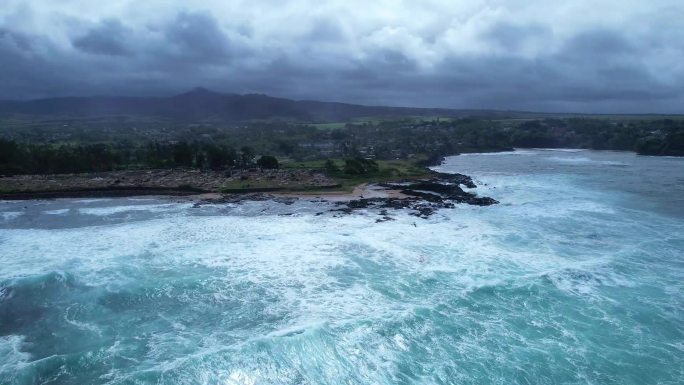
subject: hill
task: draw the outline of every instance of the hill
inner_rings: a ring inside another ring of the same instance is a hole
[[[197,88],[188,92],[168,97],[111,97],[107,96],[91,97],[68,97],[50,98],[25,101],[0,101],[0,118],[23,117],[52,118],[89,118],[107,116],[134,116],[160,118],[189,122],[204,121],[235,122],[264,119],[278,119],[305,122],[339,122],[365,117],[385,117],[390,118],[414,116],[472,117],[485,118],[534,118],[560,115],[553,114],[507,111],[479,110],[460,110],[454,109],[369,106],[334,102],[312,101],[299,101],[260,94],[248,94],[244,95],[220,93],[202,88]]]

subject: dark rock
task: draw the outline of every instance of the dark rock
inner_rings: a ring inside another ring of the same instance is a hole
[[[291,205],[295,203],[298,199],[299,198],[293,197],[271,197],[270,199],[275,202],[287,205]]]
[[[435,202],[435,203],[443,201],[443,197],[440,195],[432,193],[412,190],[406,189],[400,191],[402,194],[420,198],[426,201],[431,202]]]
[[[389,221],[394,221],[395,219],[388,216],[384,216],[381,218],[376,220],[376,223],[379,223]]]
[[[487,206],[496,204],[500,203],[498,201],[492,198],[488,197],[474,197],[469,199],[466,203],[473,205],[483,206]]]
[[[418,165],[423,167],[427,167],[440,166],[445,160],[445,156],[444,156],[440,154],[434,154],[427,159],[423,161],[418,162]]]
[[[402,183],[389,183],[379,184],[384,188],[400,190],[402,194],[408,196],[407,198],[365,198],[343,202],[338,202],[337,205],[346,207],[333,210],[347,214],[360,209],[381,209],[380,214],[384,217],[376,222],[381,222],[392,219],[387,215],[387,209],[411,209],[411,214],[424,219],[434,214],[437,210],[447,208],[454,208],[456,203],[463,203],[481,206],[486,206],[499,203],[490,197],[479,197],[472,193],[464,191],[459,185],[464,185],[470,188],[477,187],[469,176],[461,174],[454,174],[434,173],[434,178],[419,180],[409,180]]]
[[[471,177],[463,174],[456,173],[452,174],[435,172],[436,178],[437,179],[442,182],[450,183],[458,185],[462,184],[469,188],[475,188],[477,187],[473,181]]]

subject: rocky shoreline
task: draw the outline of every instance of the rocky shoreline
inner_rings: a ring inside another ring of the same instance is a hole
[[[408,181],[401,183],[385,183],[380,185],[387,189],[398,191],[406,197],[400,198],[395,197],[383,198],[365,198],[336,203],[344,207],[336,209],[336,211],[347,213],[362,209],[378,209],[383,218],[377,221],[392,220],[387,214],[387,209],[410,209],[411,214],[424,219],[429,217],[440,209],[449,208],[454,208],[456,204],[462,203],[480,206],[487,206],[500,203],[491,197],[479,197],[472,193],[464,191],[459,185],[463,185],[469,188],[475,188],[476,186],[471,177],[461,174],[452,174],[436,173],[432,179]]]
[[[462,186],[472,189],[477,186],[469,176],[461,174],[448,174],[431,171],[427,177],[380,183],[361,184],[351,193],[337,191],[335,181],[314,170],[300,170],[244,171],[230,175],[182,170],[157,170],[90,174],[24,176],[0,178],[0,185],[5,191],[0,193],[0,200],[18,200],[95,197],[162,196],[181,197],[194,201],[194,207],[210,204],[220,204],[270,200],[290,205],[298,200],[323,201],[332,203],[331,213],[342,215],[361,210],[373,210],[381,216],[379,222],[393,220],[388,214],[389,210],[409,210],[411,214],[421,218],[428,218],[440,209],[453,208],[459,203],[482,206],[499,203],[492,198],[479,196],[463,190]],[[221,189],[222,184],[235,179],[253,181],[255,186],[239,189]],[[289,190],[290,183],[316,189],[316,191],[303,191]],[[261,187],[257,184],[262,180],[275,181],[274,187]]]
[[[461,174],[449,174],[433,172],[433,176],[425,179],[407,180],[389,183],[381,183],[373,185],[373,192],[384,192],[384,196],[376,196],[367,198],[350,195],[331,195],[333,196],[303,194],[295,195],[280,195],[263,193],[243,194],[226,194],[202,199],[196,202],[194,206],[199,207],[208,204],[215,204],[238,203],[245,201],[261,201],[270,200],[289,205],[300,199],[332,202],[335,206],[328,211],[340,215],[349,214],[361,210],[373,210],[381,217],[375,222],[381,222],[394,220],[389,214],[389,210],[409,210],[411,215],[421,218],[426,219],[441,209],[454,208],[456,204],[461,203],[480,206],[487,206],[500,203],[491,197],[480,197],[473,193],[464,191],[460,186],[471,188],[477,188],[471,177]],[[324,211],[317,214],[322,215]]]
[[[224,171],[203,171],[191,169],[153,169],[151,170],[129,170],[93,173],[33,175],[0,176],[0,199],[33,199],[96,196],[175,195],[186,195],[210,192],[265,192],[291,189],[300,186],[323,189],[339,187],[336,182],[319,171],[306,169],[291,169],[269,170],[251,169]]]

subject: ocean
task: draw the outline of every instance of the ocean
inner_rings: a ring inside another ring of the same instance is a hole
[[[512,152],[453,156],[435,170],[470,174],[479,186],[473,192],[499,200],[500,204],[486,207],[458,205],[422,220],[403,210],[388,212],[393,221],[377,223],[378,213],[370,210],[345,215],[328,211],[333,204],[300,200],[290,205],[270,201],[194,206],[191,201],[169,198],[70,199],[0,202],[0,384],[551,384],[684,385],[684,159],[584,150],[523,150]]]

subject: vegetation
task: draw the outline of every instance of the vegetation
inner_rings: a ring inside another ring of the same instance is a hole
[[[376,160],[366,162],[374,165],[364,169],[364,173],[360,173],[350,170],[345,170],[347,163],[354,163],[359,159],[349,158],[345,159],[341,158],[307,161],[291,161],[283,164],[283,169],[302,169],[319,170],[323,172],[333,179],[340,186],[338,190],[350,191],[361,183],[376,182],[421,178],[430,176],[430,171],[419,164],[426,158],[420,157],[416,159]]]
[[[268,155],[262,155],[257,162],[257,164],[260,168],[265,169],[278,169],[279,167],[279,163],[276,157]]]
[[[245,146],[238,152],[231,147],[208,143],[194,142],[160,143],[156,142],[137,146],[124,142],[113,144],[100,143],[92,144],[73,144],[69,143],[53,144],[21,144],[0,138],[0,174],[42,174],[96,172],[129,169],[152,168],[172,168],[177,167],[219,170],[237,167],[245,168],[254,166],[254,151],[249,147]],[[262,168],[277,168],[278,164],[276,157],[265,155],[260,158]]]
[[[364,175],[371,174],[378,171],[378,167],[377,163],[373,160],[363,158],[359,157],[351,158],[345,160],[344,173],[350,175]]]
[[[541,121],[527,121],[518,125],[511,133],[510,137],[511,145],[515,147],[570,147],[609,150],[635,151],[640,154],[659,155],[684,155],[684,123],[680,120],[667,119],[646,121],[630,122],[575,118],[563,120],[555,119],[549,119]]]
[[[316,161],[322,171],[340,178],[367,176],[382,177],[386,174],[402,174],[390,166],[384,167],[381,161],[404,159],[414,163],[431,157],[433,161],[441,156],[466,152],[498,151],[519,147],[564,147],[635,151],[640,154],[684,156],[684,119],[646,119],[569,117],[564,118],[506,120],[476,119],[472,118],[379,120],[330,125],[323,128],[312,125],[262,121],[233,126],[223,126],[210,123],[174,124],[146,119],[124,118],[36,122],[0,121],[0,174],[27,174],[72,173],[132,169],[180,167],[213,170],[225,170],[235,168],[253,168],[272,169]]]
[[[665,136],[652,135],[638,139],[635,146],[635,151],[640,154],[649,155],[661,155],[684,156],[684,131],[668,132]]]

